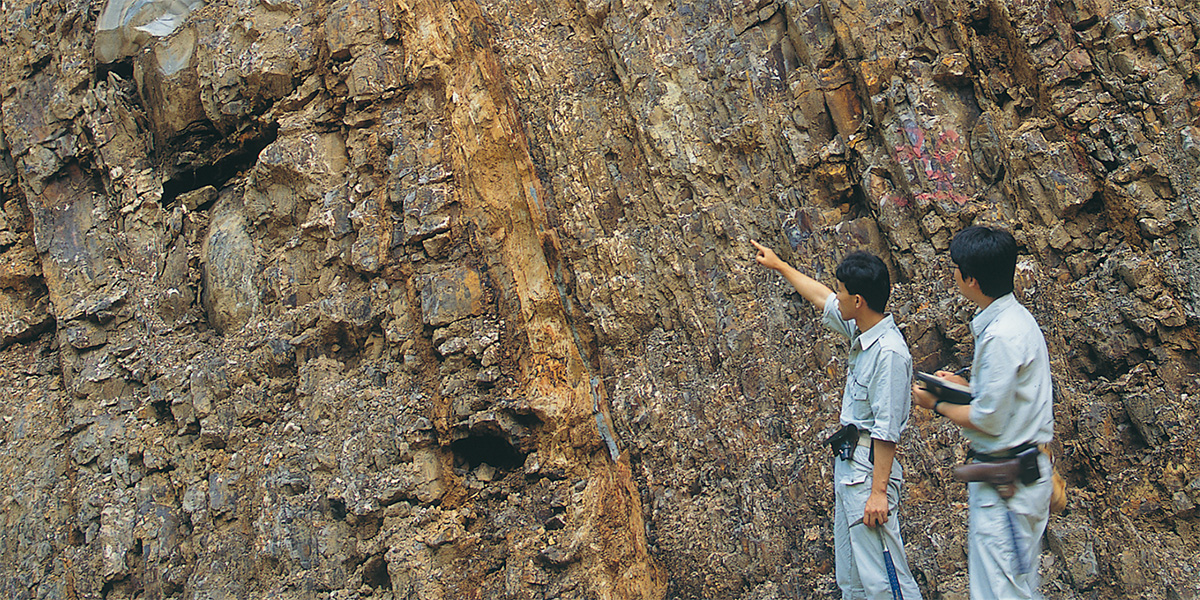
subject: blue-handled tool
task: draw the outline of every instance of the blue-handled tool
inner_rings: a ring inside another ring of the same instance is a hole
[[[892,593],[893,600],[903,600],[903,596],[901,590],[895,566],[892,557],[882,533],[880,531],[880,538],[883,551],[884,561],[889,583]]]
[[[1020,541],[1020,535],[1016,527],[1012,510],[1007,510],[1006,513],[1014,554],[1014,565],[1019,574],[1027,574],[1031,571],[1030,561],[1026,560]]]

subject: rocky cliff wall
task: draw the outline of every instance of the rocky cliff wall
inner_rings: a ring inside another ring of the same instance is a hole
[[[891,303],[921,369],[964,364],[970,358],[969,309],[950,285],[946,251],[951,234],[970,223],[1006,224],[1022,243],[1018,293],[1045,329],[1055,370],[1058,467],[1072,487],[1068,510],[1052,518],[1041,568],[1048,598],[1197,598],[1200,592],[1198,429],[1200,281],[1200,7],[1185,1],[928,1],[581,2],[482,0],[252,0],[203,4],[10,0],[0,30],[0,379],[5,390],[0,431],[0,594],[10,598],[811,598],[833,593],[829,463],[818,442],[835,426],[844,350],[784,282],[754,265],[750,238],[778,247],[786,259],[828,281],[840,256],[862,247],[883,255],[898,282]],[[951,426],[916,412],[901,449],[908,481],[903,533],[925,597],[965,598],[965,491],[947,475],[966,449]]]

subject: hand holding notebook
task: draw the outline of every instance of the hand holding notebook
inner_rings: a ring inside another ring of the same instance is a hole
[[[970,404],[972,397],[971,387],[941,378],[929,373],[918,371],[914,375],[923,385],[924,389],[931,393],[940,401],[963,405]]]

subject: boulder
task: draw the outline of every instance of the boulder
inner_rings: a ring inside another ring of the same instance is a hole
[[[220,332],[236,331],[258,313],[261,305],[260,296],[258,257],[254,244],[250,236],[246,220],[240,211],[240,201],[229,194],[214,211],[214,216],[204,240],[201,255],[201,262],[203,266],[203,288],[202,301],[209,323]]]
[[[425,277],[420,290],[421,300],[422,321],[428,326],[440,327],[461,319],[479,314],[484,307],[484,290],[480,274],[470,267],[455,267]]]
[[[151,39],[166,37],[178,29],[186,19],[188,14],[204,4],[203,0],[108,0],[97,21],[94,48],[95,59],[101,63],[110,63],[135,54]]]

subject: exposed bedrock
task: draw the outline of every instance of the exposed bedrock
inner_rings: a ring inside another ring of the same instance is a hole
[[[31,598],[529,598],[807,598],[834,595],[829,458],[819,443],[835,426],[845,350],[784,281],[754,264],[752,238],[829,283],[839,258],[858,248],[881,254],[897,282],[890,302],[921,370],[963,365],[971,358],[970,307],[955,294],[946,251],[953,234],[969,224],[1005,224],[1022,244],[1017,291],[1047,334],[1057,387],[1055,456],[1071,489],[1067,511],[1052,518],[1039,565],[1047,598],[1199,597],[1200,400],[1200,10],[1193,2],[809,1],[714,2],[347,0],[59,3],[7,1],[0,41],[0,404],[0,597]],[[926,598],[967,598],[965,489],[948,475],[967,450],[952,427],[916,411],[900,450],[908,484],[901,518],[910,560]]]

